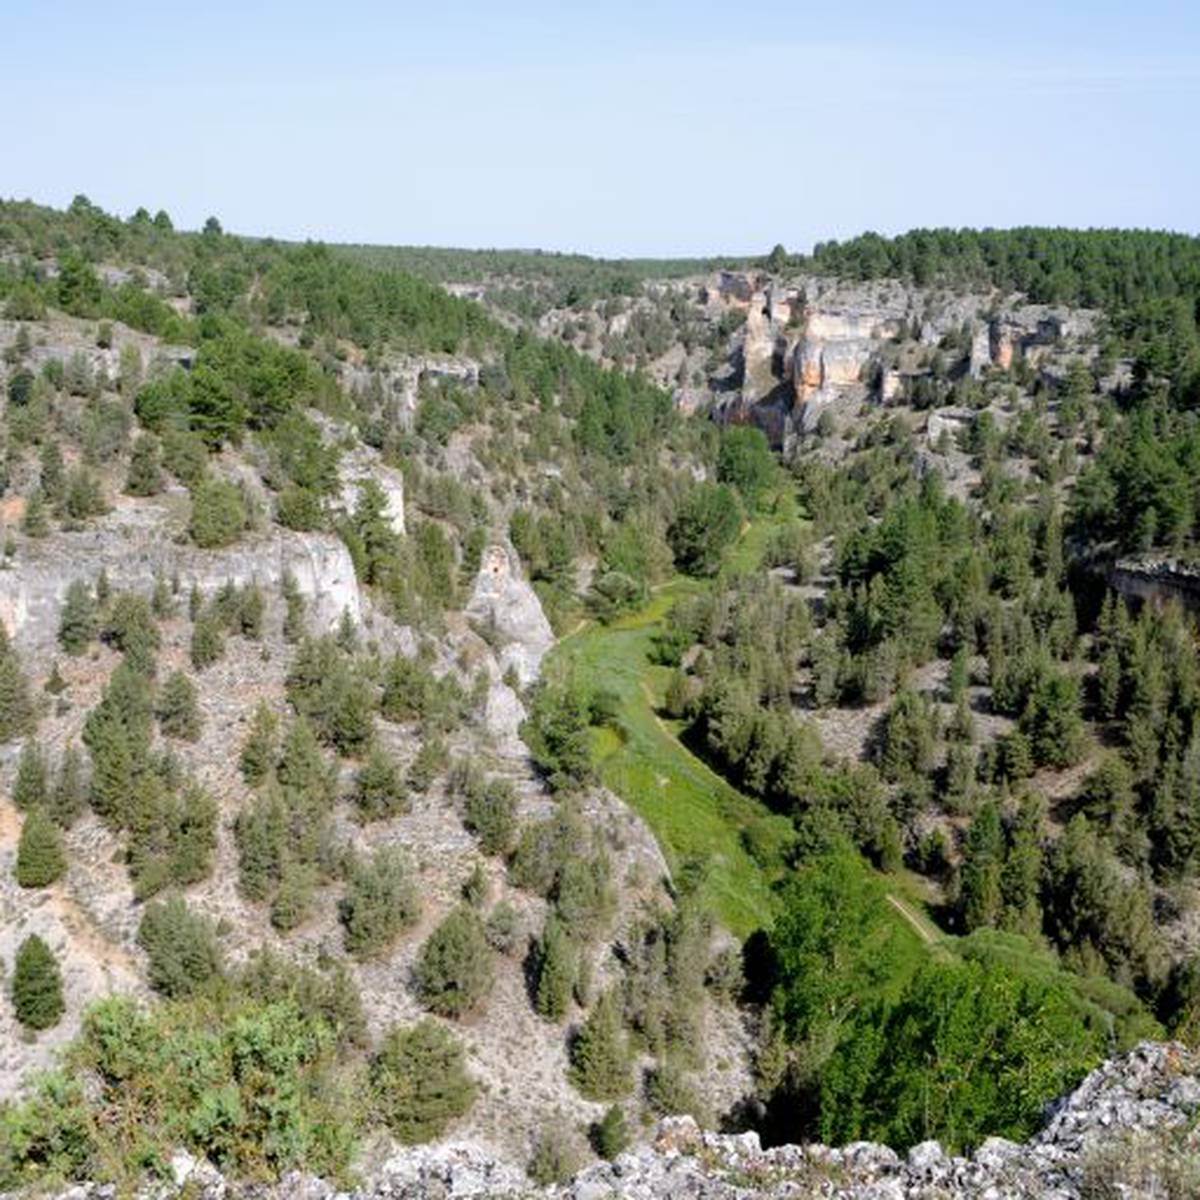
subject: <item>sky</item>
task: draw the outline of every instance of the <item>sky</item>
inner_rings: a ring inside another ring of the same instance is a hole
[[[65,206],[77,192],[116,214],[165,208],[179,227],[194,228],[214,213],[228,230],[251,235],[399,244],[545,248],[617,256],[764,253],[779,241],[793,251],[870,229],[887,234],[918,226],[1139,226],[1200,232],[1200,0],[1012,0],[991,4],[856,0],[735,2],[630,0],[537,2],[226,0],[184,5],[156,0],[0,0],[0,195]]]

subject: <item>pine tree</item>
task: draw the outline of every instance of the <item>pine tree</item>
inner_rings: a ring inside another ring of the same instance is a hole
[[[238,852],[239,888],[248,899],[261,902],[271,896],[282,878],[287,848],[287,816],[282,798],[276,789],[271,789],[264,795],[256,796],[238,815],[235,825],[235,840]]]
[[[428,1018],[407,1029],[391,1028],[371,1063],[370,1080],[373,1109],[378,1112],[396,1138],[406,1144],[420,1143],[441,1136],[450,1122],[469,1111],[475,1096],[475,1087],[466,1072],[462,1047],[448,1030]]]
[[[366,760],[355,776],[354,800],[360,819],[365,822],[390,818],[409,810],[410,804],[398,766],[392,757],[381,748],[376,746],[371,749]]]
[[[569,1004],[576,975],[577,959],[565,929],[557,917],[552,914],[547,917],[545,927],[536,954],[536,967],[537,983],[535,995],[535,1006],[538,1013],[546,1019],[556,1022],[561,1021]]]
[[[156,438],[148,434],[142,434],[134,443],[131,454],[125,492],[130,495],[144,497],[156,495],[163,490],[164,482],[159,444]]]
[[[610,1161],[614,1159],[626,1149],[630,1141],[630,1134],[624,1111],[618,1104],[612,1104],[602,1119],[592,1129],[592,1140],[594,1148],[601,1157]]]
[[[50,1028],[57,1024],[65,1009],[61,973],[50,947],[37,935],[31,935],[22,942],[17,953],[12,984],[12,999],[17,1020],[27,1028],[38,1031]]]
[[[460,1017],[477,1008],[490,990],[494,976],[492,954],[481,919],[471,907],[459,906],[448,915],[427,939],[419,955],[414,971],[418,993],[422,1001],[431,1011],[446,1017]]]
[[[175,615],[176,609],[175,592],[168,583],[166,578],[161,572],[156,574],[154,586],[151,598],[151,606],[154,616],[160,620],[169,620]]]
[[[0,652],[0,742],[8,742],[31,732],[34,726],[34,709],[28,684],[15,650],[6,644]]]
[[[607,991],[601,995],[582,1026],[571,1047],[571,1080],[580,1093],[590,1100],[615,1100],[629,1093],[632,1087],[632,1059],[627,1037],[622,1024],[620,1006],[615,992]]]
[[[382,847],[369,861],[353,863],[339,907],[339,916],[344,927],[344,939],[347,952],[357,957],[373,956],[386,949],[403,929],[415,923],[420,912],[420,900],[407,865],[392,847]]]
[[[90,588],[81,580],[75,580],[68,587],[60,617],[58,636],[59,643],[68,654],[80,655],[97,634],[98,624],[96,607]]]
[[[60,830],[40,806],[29,812],[24,821],[18,845],[15,874],[18,884],[25,888],[45,887],[61,878],[66,869],[67,864]]]
[[[69,828],[86,807],[88,794],[88,784],[84,774],[81,756],[76,746],[72,744],[65,751],[59,763],[57,774],[47,804],[47,812],[55,822],[63,828]]]
[[[45,537],[50,533],[49,520],[46,503],[41,491],[39,489],[32,492],[28,498],[22,520],[22,532],[28,537],[38,539]]]
[[[1001,914],[1003,901],[1001,883],[1004,854],[1003,832],[998,808],[993,800],[983,806],[970,827],[965,844],[960,886],[960,909],[965,929],[970,932],[982,927],[997,925]]]
[[[12,794],[13,803],[20,811],[29,812],[44,805],[48,797],[47,767],[45,758],[40,746],[32,739],[28,739],[22,748]]]
[[[225,649],[222,623],[216,613],[209,607],[195,620],[190,647],[190,656],[193,667],[197,670],[203,670],[221,659]]]
[[[295,577],[290,570],[284,573],[282,581],[282,592],[285,603],[285,617],[282,631],[285,642],[296,643],[305,636],[305,605]]]
[[[270,919],[273,927],[283,933],[289,932],[303,923],[311,912],[317,881],[316,868],[309,864],[289,862],[284,865],[276,895],[271,907]]]
[[[91,805],[96,814],[108,823],[120,827],[126,818],[127,808],[136,776],[135,761],[128,734],[120,724],[114,721],[106,721],[97,726],[88,743],[93,765],[90,792]]]
[[[1041,843],[1042,805],[1037,797],[1029,795],[1023,799],[1010,831],[1009,843],[1001,875],[1001,889],[1004,907],[1001,926],[1036,939],[1041,934],[1042,918],[1040,895],[1043,871],[1043,855]]]
[[[253,582],[244,587],[240,593],[238,607],[238,628],[241,635],[250,640],[260,640],[262,636],[265,607],[265,602],[261,589]]]
[[[111,586],[108,574],[106,568],[102,568],[97,577],[95,585],[95,596],[97,604],[100,608],[104,608],[108,603],[111,596]]]
[[[199,738],[202,726],[202,717],[199,711],[196,688],[183,672],[177,671],[170,675],[161,689],[156,708],[156,714],[164,735],[194,742]]]
[[[278,745],[278,718],[265,701],[260,701],[254,712],[249,733],[241,751],[240,767],[243,778],[249,786],[256,787],[263,783],[275,768]]]

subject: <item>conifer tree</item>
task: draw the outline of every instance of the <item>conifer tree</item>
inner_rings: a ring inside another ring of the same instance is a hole
[[[560,1022],[569,1005],[576,974],[577,960],[565,928],[555,915],[551,914],[547,917],[542,937],[536,951],[536,979],[535,1006],[538,1013],[549,1021]]]
[[[96,605],[90,588],[81,580],[74,580],[68,587],[60,617],[58,636],[59,643],[68,654],[75,655],[82,654],[89,644],[96,636],[98,628]]]
[[[475,1097],[475,1087],[466,1072],[462,1047],[450,1032],[429,1018],[407,1029],[392,1027],[370,1066],[371,1093],[374,1106],[397,1139],[406,1144],[420,1143],[441,1136],[450,1122],[468,1111]]]
[[[203,670],[220,660],[225,650],[222,621],[212,608],[207,608],[197,617],[194,623],[190,647],[190,656],[193,667],[197,670]]]
[[[446,1017],[460,1017],[477,1008],[490,990],[494,976],[492,954],[481,919],[471,907],[461,906],[451,911],[424,943],[414,970],[418,993],[422,1001],[431,1011]]]
[[[241,751],[240,767],[243,778],[250,787],[256,787],[263,783],[275,768],[278,745],[278,718],[265,701],[260,701],[254,712],[249,733]]]
[[[1004,851],[1004,838],[998,807],[994,801],[989,801],[980,810],[968,832],[965,845],[960,888],[960,909],[965,929],[970,932],[982,927],[997,925],[1001,914],[1003,901],[1001,886]]]
[[[61,973],[50,947],[38,935],[31,935],[22,942],[16,956],[11,993],[16,1017],[20,1023],[30,1029],[39,1031],[50,1028],[57,1024],[65,1009]]]
[[[82,759],[76,745],[68,746],[59,763],[55,779],[47,803],[47,812],[55,822],[63,828],[69,828],[87,805],[88,785],[84,773]]]
[[[282,631],[284,640],[290,643],[296,643],[305,636],[305,605],[295,577],[290,570],[284,573],[282,581],[282,592],[285,603],[285,615]]]
[[[60,830],[42,808],[38,807],[29,812],[24,820],[18,845],[15,874],[18,884],[25,888],[45,887],[61,878],[67,866]]]
[[[614,991],[606,991],[599,998],[582,1026],[571,1047],[571,1080],[582,1095],[592,1100],[615,1100],[629,1093],[632,1086],[632,1062],[628,1040],[622,1024],[619,1002]]]
[[[199,710],[196,687],[182,671],[176,671],[169,676],[162,687],[156,708],[156,714],[164,735],[194,742],[199,738],[202,726],[202,717]]]
[[[5,636],[0,652],[0,742],[8,742],[31,732],[34,726],[34,709],[27,679],[22,669],[16,652],[8,643]]]
[[[272,788],[264,795],[258,795],[239,813],[235,825],[235,840],[238,852],[239,888],[248,899],[261,902],[271,896],[282,878],[287,850],[287,816],[282,798],[277,789]]]
[[[22,520],[22,533],[31,538],[38,539],[46,537],[50,533],[49,519],[46,503],[40,488],[32,492],[28,498]]]
[[[20,811],[29,812],[44,805],[48,797],[47,767],[45,757],[39,744],[32,738],[24,743],[18,763],[17,773],[13,788],[12,799],[14,804]]]
[[[354,800],[360,819],[365,822],[390,818],[408,810],[410,804],[398,766],[392,757],[380,747],[374,746],[370,751],[366,760],[357,773],[355,779]]]
[[[134,442],[131,454],[125,491],[130,495],[144,497],[156,495],[163,490],[164,482],[159,444],[156,438],[148,434],[143,434]]]

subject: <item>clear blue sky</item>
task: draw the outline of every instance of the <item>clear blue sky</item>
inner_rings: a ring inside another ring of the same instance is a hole
[[[195,227],[211,212],[235,232],[340,240],[475,246],[538,246],[611,255],[765,251],[777,241],[800,250],[823,238],[928,225],[1137,225],[1200,231],[1200,0],[1006,0],[994,4],[859,0],[727,2],[382,2],[93,0],[4,0],[0,5],[0,193],[63,205],[78,191],[112,211],[165,207],[180,226]]]

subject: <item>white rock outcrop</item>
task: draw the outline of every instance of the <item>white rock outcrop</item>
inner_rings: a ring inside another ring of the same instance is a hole
[[[229,581],[240,586],[256,581],[262,589],[278,589],[289,571],[307,602],[307,614],[313,630],[334,629],[346,610],[357,623],[362,618],[362,600],[352,561],[344,544],[332,535],[275,530],[221,550],[201,550],[193,546],[176,544],[150,532],[131,537],[104,530],[59,533],[44,542],[24,545],[18,564],[0,570],[0,619],[20,650],[38,652],[54,649],[60,612],[69,585],[78,578],[91,584],[103,569],[114,589],[151,590],[157,577],[178,578],[184,594],[194,585],[209,593]]]
[[[494,649],[502,673],[513,671],[523,687],[537,679],[542,659],[554,643],[554,635],[535,591],[522,575],[518,556],[510,544],[494,543],[485,549],[472,594],[464,612]]]

